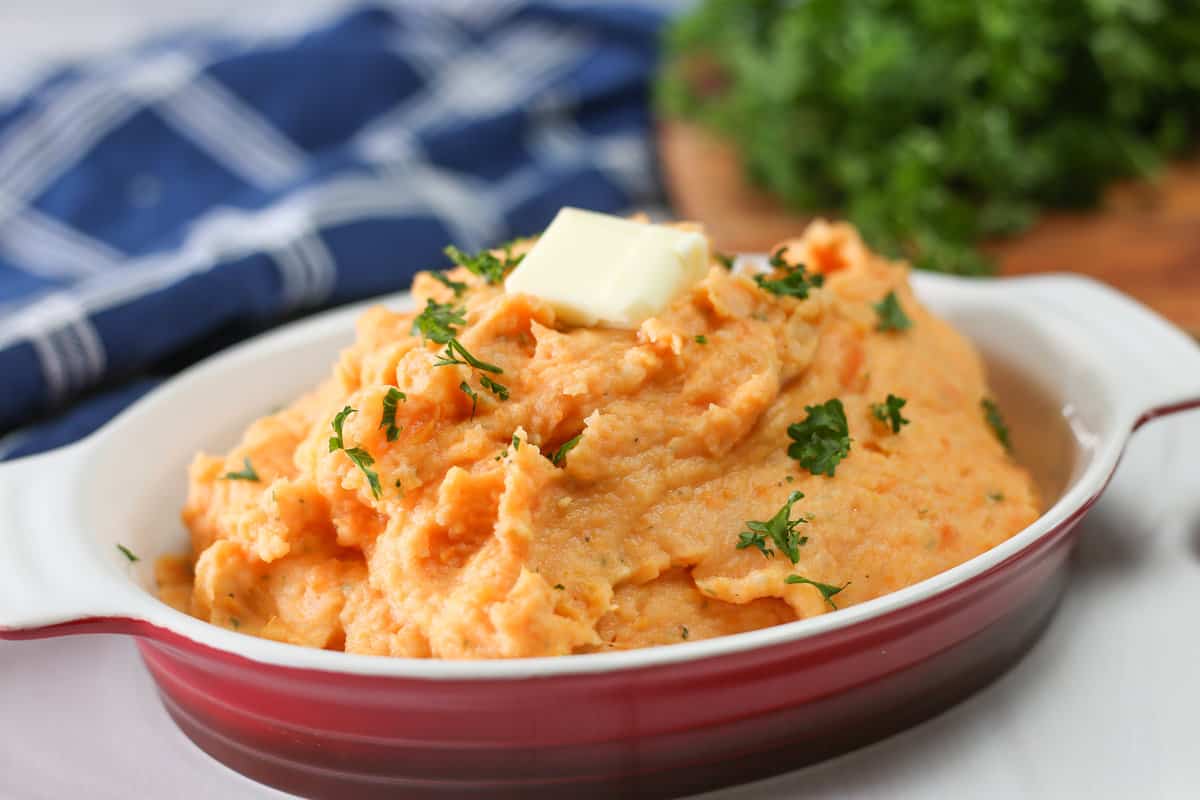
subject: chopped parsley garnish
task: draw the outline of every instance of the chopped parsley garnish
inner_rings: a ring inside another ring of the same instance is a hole
[[[423,311],[413,319],[412,334],[418,334],[439,344],[448,344],[457,334],[456,326],[465,324],[464,308],[456,308],[451,304],[438,303],[429,297]]]
[[[701,334],[694,337],[695,342],[699,344],[704,345],[708,343],[708,339],[705,335]]]
[[[505,401],[509,399],[509,391],[507,387],[495,381],[486,375],[480,375],[480,384],[498,397],[501,401]]]
[[[991,398],[984,398],[981,402],[985,420],[1005,449],[1011,451],[1011,446],[1008,428],[1002,416],[996,403]]]
[[[770,279],[764,275],[755,275],[754,279],[760,288],[776,295],[789,296],[806,299],[811,289],[821,287],[824,282],[824,276],[819,274],[808,275],[803,264],[791,264],[783,256],[784,249],[780,248],[770,257],[769,264],[776,272],[783,270],[784,276],[778,279]]]
[[[335,416],[330,423],[335,435],[329,438],[329,452],[342,450],[367,478],[373,495],[376,499],[380,498],[382,491],[378,475],[371,467],[375,461],[366,450],[360,447],[346,448],[344,443],[343,426],[346,418],[352,414],[357,413],[357,409],[347,405],[339,412]]]
[[[583,434],[581,433],[563,443],[552,456],[551,461],[556,466],[562,466],[565,462],[567,454],[577,446]]]
[[[444,285],[452,290],[456,298],[461,297],[464,292],[469,288],[466,283],[454,280],[450,278],[442,271],[431,271],[430,275]]]
[[[447,344],[446,351],[438,356],[435,366],[463,365],[472,367],[479,370],[500,374],[504,371],[496,365],[481,361],[475,357],[455,338],[451,338]]]
[[[689,639],[690,633],[688,627],[685,625],[681,625],[681,638],[685,641]]]
[[[514,452],[518,451],[520,446],[521,441],[516,433],[513,433],[511,440],[511,444]]]
[[[435,367],[456,365],[467,366],[483,372],[503,374],[502,367],[475,358],[457,338],[457,326],[465,324],[464,309],[455,309],[449,304],[440,304],[429,298],[424,311],[414,319],[412,331],[446,347],[445,351],[437,356]],[[485,375],[480,375],[480,384],[503,401],[509,398],[508,388]],[[478,396],[464,381],[459,387],[472,398],[472,420],[476,412]]]
[[[370,467],[375,463],[373,458],[364,448],[356,447],[344,450],[345,454],[365,475],[371,488],[373,496],[377,499],[381,498],[382,490],[378,474]]]
[[[879,303],[872,305],[878,317],[876,330],[883,332],[892,331],[903,331],[912,327],[912,321],[905,313],[895,292],[891,290]]]
[[[821,405],[805,407],[809,416],[801,422],[791,424],[787,430],[789,437],[795,441],[788,447],[788,455],[815,475],[834,476],[837,464],[849,454],[852,440],[848,433],[848,425],[841,399],[834,398]]]
[[[255,482],[260,481],[260,477],[253,467],[249,458],[244,456],[243,461],[244,468],[239,471],[233,471],[227,472],[220,478],[223,480],[239,480]]]
[[[907,403],[906,399],[898,397],[889,393],[884,403],[873,403],[870,408],[873,416],[878,420],[888,425],[894,434],[899,433],[902,426],[911,422],[902,416],[901,410]]]
[[[465,379],[459,386],[460,390],[466,394],[472,400],[471,419],[473,420],[476,414],[478,400],[478,396]]]
[[[329,452],[333,452],[340,449],[344,449],[343,430],[343,426],[346,418],[352,414],[357,413],[357,409],[347,405],[341,411],[336,414],[331,423],[331,426],[334,432],[334,436],[330,437],[328,444]]]
[[[735,258],[729,255],[718,251],[713,254],[715,258],[726,270],[730,271],[733,269],[735,262]]]
[[[814,581],[795,574],[787,576],[785,580],[786,584],[805,584],[813,586],[819,591],[823,598],[836,611],[837,607],[832,598],[846,588],[849,585],[849,581],[841,586],[835,586]]]
[[[396,424],[395,419],[398,402],[407,400],[406,394],[393,386],[387,392],[382,402],[383,410],[379,428],[385,428],[387,441],[391,442],[396,440],[401,430]]]
[[[987,494],[987,499],[992,502],[1001,502],[1005,500],[1005,496],[1003,492],[997,491],[992,491]]]
[[[123,545],[118,543],[116,547],[125,558],[131,563],[137,563],[141,559],[136,555],[130,549]]]
[[[464,253],[455,246],[451,245],[445,248],[444,253],[456,264],[465,268],[472,273],[484,279],[487,284],[499,284],[508,272],[519,264],[524,256],[512,256],[511,250],[507,248],[503,259],[498,258],[486,249],[472,256]]]
[[[807,521],[803,516],[791,519],[792,506],[804,497],[803,493],[794,490],[788,497],[784,505],[768,521],[749,521],[745,523],[747,530],[740,533],[737,549],[757,548],[765,557],[773,557],[772,544],[787,556],[790,562],[794,564],[799,560],[799,548],[807,542],[807,537],[801,537],[796,530],[799,525]]]

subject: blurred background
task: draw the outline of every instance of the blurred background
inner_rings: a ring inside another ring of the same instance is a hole
[[[924,268],[973,276],[1069,270],[1085,272],[1124,289],[1196,334],[1200,328],[1200,168],[1191,159],[1200,116],[1200,5],[1162,0],[940,2],[733,0],[694,2],[532,2],[528,0],[454,0],[381,3],[196,0],[7,0],[0,37],[6,68],[0,71],[0,460],[37,452],[84,436],[168,375],[246,336],[319,309],[407,287],[414,272],[443,265],[445,244],[475,250],[539,231],[561,205],[699,219],[725,251],[764,251],[817,215],[849,218],[878,249]]]

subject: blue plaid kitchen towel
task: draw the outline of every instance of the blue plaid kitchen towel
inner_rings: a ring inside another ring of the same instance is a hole
[[[458,12],[405,4],[362,7],[303,34],[270,38],[211,33],[172,36],[94,63],[61,70],[0,115],[0,460],[62,445],[90,432],[174,370],[239,338],[309,310],[406,287],[415,271],[445,264],[442,248],[452,242],[469,251],[540,230],[565,203],[615,212],[660,202],[649,131],[648,88],[664,11],[654,2],[509,2],[457,3]]]

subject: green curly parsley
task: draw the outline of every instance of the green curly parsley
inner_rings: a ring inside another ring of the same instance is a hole
[[[788,497],[785,503],[768,521],[747,521],[745,525],[747,529],[739,534],[737,549],[757,548],[766,558],[774,555],[772,544],[787,556],[790,562],[794,564],[799,560],[799,548],[807,543],[807,537],[800,536],[797,531],[797,526],[808,521],[802,517],[791,519],[791,512],[794,504],[804,498],[804,494],[795,490]]]
[[[912,321],[905,313],[894,291],[890,291],[879,303],[872,305],[878,317],[876,329],[881,332],[896,331],[903,331],[909,329],[912,325]]]
[[[444,249],[445,254],[456,264],[465,268],[472,273],[484,279],[486,283],[494,285],[501,283],[506,274],[518,265],[524,256],[512,256],[511,251],[511,246],[505,247],[505,255],[503,259],[498,258],[486,249],[474,255],[468,255],[451,244]]]
[[[428,297],[425,309],[414,318],[411,332],[439,344],[448,344],[457,334],[457,326],[465,325],[464,309],[455,307],[451,304],[439,303]]]
[[[821,405],[806,406],[807,418],[801,422],[790,425],[787,430],[789,437],[794,441],[788,448],[788,455],[815,475],[834,476],[837,464],[849,454],[852,440],[848,432],[848,425],[841,399],[834,398]]]
[[[977,248],[978,242],[1027,230],[1044,209],[1095,207],[1107,185],[1122,177],[1152,174],[1164,161],[1184,155],[1197,144],[1200,125],[1199,3],[1121,0],[1089,2],[922,2],[815,0],[703,0],[675,20],[666,36],[655,101],[662,116],[696,120],[735,145],[750,179],[802,213],[838,211],[856,225],[875,248],[924,268],[967,274],[991,272],[992,264]]]
[[[888,425],[893,433],[899,433],[902,426],[911,422],[901,415],[901,410],[907,403],[906,399],[898,397],[889,393],[885,401],[881,403],[875,403],[870,406],[872,415],[878,420]]]
[[[458,339],[459,326],[465,325],[464,310],[428,299],[424,310],[413,320],[412,333],[446,346],[445,352],[439,354],[435,363],[436,367],[458,365],[467,366],[480,371],[500,374],[504,372],[499,366],[480,360],[468,351]],[[503,401],[509,399],[509,388],[482,374],[479,379],[482,385]],[[474,419],[478,398],[472,389],[468,393],[472,400],[472,417]]]
[[[804,264],[792,264],[783,257],[784,248],[780,248],[771,255],[769,263],[773,270],[772,275],[782,272],[783,278],[770,278],[764,275],[755,275],[754,280],[761,289],[780,296],[791,296],[803,299],[807,298],[811,289],[821,287],[824,282],[824,276],[819,274],[808,275]]]

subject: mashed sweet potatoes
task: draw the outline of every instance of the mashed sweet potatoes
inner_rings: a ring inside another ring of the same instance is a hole
[[[393,656],[480,658],[556,655],[677,643],[765,627],[869,600],[945,570],[1003,541],[1035,519],[1039,506],[1029,474],[1013,461],[980,410],[988,391],[980,359],[966,340],[922,307],[909,291],[906,267],[869,253],[851,227],[818,222],[786,247],[785,258],[825,277],[805,298],[775,293],[715,263],[702,282],[635,331],[563,327],[547,304],[529,295],[511,295],[460,267],[447,274],[451,286],[424,272],[413,284],[419,310],[429,299],[465,309],[460,322],[449,321],[467,362],[437,366],[447,346],[413,331],[414,314],[375,308],[361,317],[357,337],[326,382],[288,407],[254,422],[224,457],[197,456],[183,518],[191,532],[193,557],[159,564],[162,597],[202,619],[246,633],[314,647]],[[802,464],[789,429],[835,398],[844,410],[849,448],[829,476]],[[889,291],[911,326],[880,331]],[[885,401],[889,395],[905,403],[894,420]],[[503,371],[479,370],[470,359]]]

